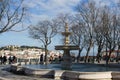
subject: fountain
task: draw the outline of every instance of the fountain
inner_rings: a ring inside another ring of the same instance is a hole
[[[68,25],[69,24],[65,23],[65,32],[62,32],[62,34],[65,38],[64,41],[65,39],[64,44],[64,45],[55,46],[55,49],[58,50],[63,50],[64,51],[63,55],[63,59],[61,63],[62,67],[61,65],[62,69],[69,70],[71,69],[72,60],[70,54],[70,50],[78,50],[79,48],[79,46],[69,45],[69,36],[71,35],[71,31],[70,33],[68,29]]]
[[[71,32],[68,31],[68,26],[66,22],[65,27],[65,32],[62,32],[62,35],[65,36],[65,40],[64,45],[55,46],[55,49],[58,50],[62,50],[64,51],[63,56],[63,62],[62,60],[61,64],[52,64],[48,64],[47,68],[46,65],[31,65],[33,64],[27,65],[23,65],[13,64],[11,65],[9,70],[12,72],[17,73],[24,74],[29,76],[42,77],[48,78],[48,79],[49,80],[49,78],[53,78],[56,80],[62,80],[60,79],[67,80],[120,80],[120,67],[119,69],[120,65],[119,64],[115,64],[107,65],[108,66],[108,70],[106,70],[106,65],[104,64],[88,64],[84,63],[72,64],[71,58],[70,55],[70,50],[78,50],[79,48],[78,46],[70,45],[69,42],[69,35],[71,35]],[[61,67],[59,66],[61,65]],[[62,67],[62,69],[60,68]]]

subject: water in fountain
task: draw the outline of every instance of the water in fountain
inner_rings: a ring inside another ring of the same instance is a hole
[[[110,71],[120,71],[120,67],[119,69],[120,66],[118,63],[116,66],[114,65],[113,64],[107,67],[105,65],[101,64],[96,64],[82,63],[74,63],[73,65],[72,63],[71,69],[72,71],[76,71],[87,72],[97,72]],[[36,69],[45,69],[58,70],[64,70],[61,68],[61,64],[52,64],[44,65],[41,64],[37,65],[26,65],[24,66],[29,68]],[[118,64],[119,66],[117,66]]]

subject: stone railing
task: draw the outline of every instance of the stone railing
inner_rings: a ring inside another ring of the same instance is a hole
[[[24,59],[18,58],[17,60],[17,64],[18,63],[22,65],[31,64],[39,64],[40,63],[39,58],[34,58]]]
[[[53,78],[57,80],[61,79],[70,80],[120,80],[120,72],[114,72],[110,71],[106,72],[84,72],[72,71],[62,70],[58,70],[44,69],[35,69],[24,67],[20,68],[22,67],[17,65],[12,65],[11,68],[12,73],[13,72],[17,72],[22,71],[22,75],[24,72],[24,74],[29,76],[30,74],[30,76],[45,77]]]

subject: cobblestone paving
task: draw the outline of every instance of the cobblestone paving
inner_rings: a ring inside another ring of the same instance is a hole
[[[6,71],[2,70],[3,67],[5,67],[5,66],[1,66],[0,64],[0,80],[55,80],[53,79],[43,78],[39,78],[28,76],[26,76],[16,75]]]

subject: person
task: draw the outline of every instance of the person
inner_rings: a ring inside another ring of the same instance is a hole
[[[40,57],[40,64],[43,64],[43,54],[41,54]]]
[[[4,54],[3,59],[3,64],[6,64],[7,60],[7,58]]]
[[[1,55],[0,57],[0,64],[4,63],[3,62],[3,59]]]
[[[60,57],[59,55],[59,61],[61,64],[62,59],[61,55]]]
[[[9,64],[13,63],[12,62],[12,56],[9,56],[8,61],[9,59]]]
[[[16,63],[16,59],[17,60],[15,55],[14,54],[12,63]]]
[[[53,60],[53,56],[50,56],[49,61],[51,64]]]

